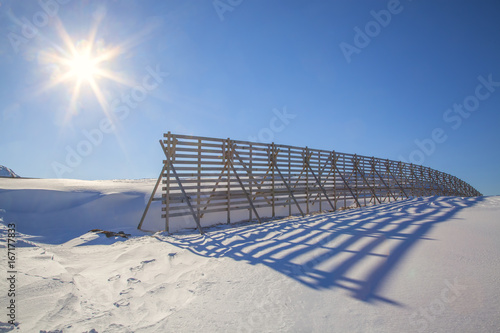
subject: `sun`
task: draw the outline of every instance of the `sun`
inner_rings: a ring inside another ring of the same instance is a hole
[[[99,67],[97,61],[91,55],[87,53],[81,54],[75,54],[72,59],[68,60],[69,73],[78,81],[95,81],[98,77],[99,71]]]
[[[116,51],[104,49],[98,46],[99,42],[92,40],[80,40],[74,45],[69,42],[67,47],[70,51],[68,55],[59,58],[59,64],[63,67],[64,79],[65,81],[74,82],[78,85],[85,84],[96,85],[99,78],[104,78],[117,80],[116,76],[115,76],[104,67],[113,61],[117,54]]]
[[[118,52],[111,50],[96,50],[96,43],[93,39],[88,40],[84,40],[74,43],[68,38],[67,41],[67,49],[70,51],[61,56],[57,57],[57,63],[60,69],[60,75],[57,80],[57,84],[63,83],[72,88],[70,110],[75,109],[83,89],[90,88],[96,98],[101,106],[102,110],[107,114],[108,113],[106,100],[103,95],[102,90],[103,79],[118,81],[121,79],[115,75],[107,68],[113,61]]]
[[[68,120],[73,113],[77,113],[83,98],[89,98],[90,95],[84,94],[85,91],[90,91],[98,102],[103,112],[109,117],[111,116],[109,104],[104,96],[103,89],[110,81],[130,86],[130,82],[120,75],[110,69],[114,67],[118,67],[117,58],[126,51],[120,46],[107,45],[102,39],[97,38],[97,23],[91,30],[89,34],[86,38],[75,40],[69,35],[60,22],[57,25],[59,35],[63,43],[53,48],[51,52],[47,52],[44,56],[44,61],[55,69],[48,84],[41,89],[44,90],[48,89],[61,85],[70,89],[70,103],[67,115]]]

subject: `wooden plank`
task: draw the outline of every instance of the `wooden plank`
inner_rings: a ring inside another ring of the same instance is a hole
[[[248,170],[244,169],[246,170],[249,178],[249,181],[252,174],[253,164],[252,166],[253,158],[253,152],[252,145],[250,142],[249,147],[249,166]],[[253,192],[253,185],[252,187],[253,182],[249,182],[249,192],[250,198],[252,198]],[[253,210],[251,209],[249,209],[249,221],[252,221],[252,216]],[[235,150],[235,154],[240,160],[240,162],[242,162],[238,155],[236,154],[238,154]]]
[[[197,208],[197,217],[200,222],[201,222],[201,212],[200,208],[201,202],[201,188],[202,172],[201,174],[202,166],[201,168],[202,162],[202,140],[200,137],[198,140],[198,158],[197,187],[197,194],[196,198]]]
[[[229,138],[225,141],[224,141],[222,149],[224,154],[224,158],[228,166],[227,171],[227,220],[227,224],[231,224],[231,189],[230,185],[231,177],[229,165],[231,164],[231,157],[232,157],[230,153],[230,142]]]
[[[291,193],[292,192],[288,191],[288,200],[289,216],[293,215],[292,214],[291,211],[291,199],[292,201]],[[288,170],[292,169],[291,168],[291,148],[289,147],[287,148],[288,154]],[[288,180],[289,185],[291,181],[291,172],[288,172],[288,176],[287,174]]]
[[[271,170],[272,175],[270,176],[272,177],[271,182],[272,191],[271,195],[272,199],[272,218],[276,217],[275,216],[275,163],[272,163],[268,160],[268,163],[271,163],[272,169]],[[279,149],[275,148],[275,146],[273,142],[270,148],[270,152],[268,152],[268,159],[270,158],[276,159],[275,158],[279,151]]]

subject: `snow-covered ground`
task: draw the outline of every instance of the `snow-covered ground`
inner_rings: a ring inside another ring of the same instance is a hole
[[[500,197],[459,198],[455,197],[436,197],[413,199],[348,211],[289,218],[265,223],[212,227],[203,236],[192,230],[171,235],[144,233],[135,230],[155,180],[92,181],[13,179],[0,179],[1,265],[4,274],[0,280],[0,331],[9,331],[6,305],[10,303],[7,253],[8,225],[14,222],[17,230],[15,299],[17,328],[11,332],[266,332],[495,332],[500,331]],[[132,238],[109,237],[87,231],[95,228],[132,233]]]

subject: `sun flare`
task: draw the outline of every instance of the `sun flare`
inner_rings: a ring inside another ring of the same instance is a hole
[[[97,37],[97,23],[91,30],[87,38],[78,40],[72,39],[59,21],[58,28],[58,33],[63,43],[46,52],[42,58],[45,63],[51,66],[54,70],[52,73],[49,84],[42,88],[44,90],[60,85],[65,86],[70,89],[70,104],[68,110],[67,118],[69,119],[73,113],[77,113],[83,98],[87,98],[90,96],[86,92],[90,90],[104,112],[108,118],[110,114],[109,106],[104,95],[105,86],[111,82],[127,85],[131,83],[120,74],[116,73],[111,69],[117,67],[118,58],[124,51],[123,47],[119,46],[112,46],[108,44],[102,39]]]

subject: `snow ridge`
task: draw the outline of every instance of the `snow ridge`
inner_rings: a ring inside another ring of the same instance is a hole
[[[14,171],[2,165],[0,165],[0,177],[7,177],[20,178]]]

